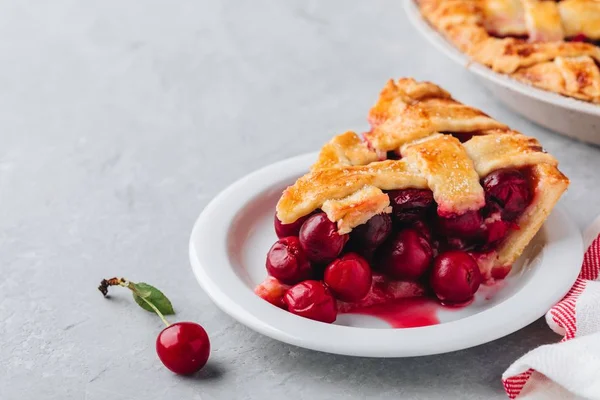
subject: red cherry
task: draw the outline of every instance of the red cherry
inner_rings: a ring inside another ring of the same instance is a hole
[[[445,235],[451,237],[456,237],[465,239],[474,238],[480,235],[483,229],[483,217],[479,211],[467,211],[465,214],[446,217],[438,216],[438,223],[440,232]]]
[[[365,223],[354,228],[350,235],[350,241],[351,247],[364,256],[370,256],[375,249],[383,243],[392,231],[392,222],[389,214],[379,214],[374,216]]]
[[[287,291],[284,297],[284,301],[288,308],[288,312],[307,318],[322,322],[331,323],[335,321],[337,316],[337,305],[333,296],[324,284],[318,281],[312,280],[307,280],[294,286]]]
[[[206,363],[209,357],[210,351],[210,342],[207,334],[203,327],[196,323],[190,322],[179,322],[166,327],[158,336],[156,342],[156,350],[159,357],[162,362],[168,369],[177,374],[188,375],[200,370]]]
[[[298,238],[293,236],[280,239],[272,246],[267,255],[266,264],[266,268],[269,274],[284,283],[289,284],[294,284],[306,279],[309,279],[312,275],[312,268]]]
[[[371,268],[366,260],[362,257],[355,253],[349,253],[334,261],[326,267],[324,275],[324,281],[328,286],[336,298],[344,301],[351,302],[360,300],[368,293],[371,286],[372,278]]]
[[[433,194],[430,190],[422,189],[403,189],[401,190],[393,190],[388,192],[395,220],[401,223],[411,222],[422,218],[434,203]]]
[[[432,240],[432,233],[430,227],[424,222],[419,220],[414,222],[409,226],[414,229],[421,235],[429,242],[433,241]]]
[[[485,223],[486,231],[485,230],[486,245],[488,246],[496,244],[502,240],[507,234],[509,230],[513,224],[509,222],[500,220],[496,220],[492,221],[489,221]]]
[[[502,211],[502,219],[512,221],[519,217],[529,203],[531,195],[529,185],[525,175],[518,170],[514,169],[501,169],[491,173],[483,179],[482,184],[485,191],[488,202],[494,202],[498,204]]]
[[[441,301],[451,303],[460,303],[470,300],[481,284],[482,278],[477,262],[467,253],[462,251],[449,251],[441,254],[435,259],[433,268],[430,279],[431,286],[436,295]]]
[[[298,236],[301,227],[304,222],[308,219],[310,215],[303,216],[294,222],[289,224],[284,224],[278,219],[275,213],[274,220],[274,226],[276,234],[278,238],[282,238],[290,236]]]
[[[433,254],[430,243],[419,232],[412,228],[408,228],[401,231],[383,244],[377,253],[378,263],[382,270],[397,279],[402,279],[415,280],[422,276],[431,265]]]
[[[328,219],[325,213],[317,213],[308,218],[302,226],[299,235],[300,244],[310,260],[317,263],[327,264],[335,259],[341,252],[348,239],[348,234],[338,235],[336,224]]]

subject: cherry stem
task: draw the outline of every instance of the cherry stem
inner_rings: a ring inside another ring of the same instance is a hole
[[[98,288],[102,294],[106,297],[108,293],[108,286],[121,286],[129,289],[148,305],[159,317],[168,328],[171,325],[157,307],[141,295],[133,283],[128,280],[124,278],[117,278],[115,277],[110,279],[103,279],[99,287]]]

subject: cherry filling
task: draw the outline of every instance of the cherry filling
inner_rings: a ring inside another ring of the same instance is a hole
[[[469,211],[461,215],[447,216],[438,216],[437,221],[439,232],[443,235],[450,238],[473,239],[481,236],[483,229],[483,217],[479,209],[473,211]]]
[[[532,178],[528,169],[509,169],[495,170],[480,181],[487,201],[483,208],[458,215],[438,215],[432,191],[424,189],[408,189],[388,191],[392,213],[376,215],[364,224],[355,227],[350,234],[338,235],[336,223],[329,220],[326,214],[318,211],[291,224],[283,224],[275,217],[274,224],[279,239],[268,252],[266,265],[269,277],[254,290],[258,295],[273,304],[301,316],[323,322],[335,322],[338,309],[347,312],[408,297],[423,296],[429,291],[444,303],[462,303],[470,300],[484,279],[477,260],[481,262],[498,248],[511,230],[519,229],[519,220],[533,199]],[[501,266],[488,271],[485,278],[503,279],[511,268]]]
[[[397,151],[388,151],[386,154],[386,159],[391,160],[398,160],[402,158],[401,154]]]
[[[428,242],[432,244],[432,247],[436,247],[433,238],[431,229],[430,229],[429,225],[422,220],[418,220],[409,225],[411,226],[410,227],[417,231],[420,235],[424,237]]]
[[[452,132],[444,132],[448,134],[449,134],[458,139],[461,143],[465,143],[471,139],[475,136],[481,135],[481,133],[479,132],[462,132],[458,133]]]
[[[596,40],[589,37],[584,34],[581,33],[565,40],[572,42],[583,42],[593,44],[600,47],[600,40]]]
[[[571,37],[564,38],[566,42],[578,42],[589,43],[600,47],[600,40],[589,37],[583,33],[579,33]],[[502,35],[494,31],[488,31],[489,35],[496,38],[502,39],[507,37],[525,41],[529,39],[529,35]]]
[[[291,287],[282,283],[278,280],[272,276],[268,276],[261,284],[257,285],[254,291],[258,296],[272,304],[278,307],[283,308],[287,307],[283,299],[288,290]]]
[[[290,288],[286,293],[283,300],[289,312],[311,319],[323,322],[330,323],[334,322],[337,317],[337,303],[327,287],[322,282],[313,280],[307,280]]]
[[[393,190],[388,192],[392,209],[393,216],[396,222],[401,223],[411,223],[424,218],[434,204],[433,194],[430,190],[420,189],[403,189],[401,190]]]
[[[385,242],[377,252],[377,259],[376,263],[379,268],[393,278],[407,280],[416,280],[422,276],[429,268],[433,259],[433,253],[431,245],[425,237],[416,230],[411,228],[406,228],[393,235],[389,240]]]
[[[515,221],[529,204],[531,195],[527,178],[522,172],[516,169],[502,169],[493,172],[483,179],[482,184],[486,194],[486,203],[494,209],[498,209],[501,213],[503,221]]]
[[[277,215],[274,216],[274,225],[276,234],[278,238],[282,238],[290,236],[298,236],[300,229],[303,224],[310,216],[310,214],[300,218],[296,221],[290,224],[283,224],[277,217]]]
[[[376,249],[385,241],[392,231],[392,219],[389,214],[379,214],[374,216],[365,223],[354,228],[350,234],[350,238],[347,249],[355,251],[364,257],[370,260],[372,257]]]
[[[470,300],[478,289],[482,281],[482,277],[477,262],[466,252],[454,250],[444,253],[438,256],[435,260],[430,279],[430,284],[435,294],[441,302],[460,303]]]
[[[288,284],[294,284],[310,278],[312,274],[312,268],[307,256],[302,248],[298,237],[292,236],[280,239],[272,246],[267,255],[266,268],[268,273],[282,282]]]
[[[485,227],[485,231],[484,235],[485,243],[488,247],[499,243],[508,233],[509,229],[514,228],[518,229],[518,225],[499,219],[497,220],[491,220],[490,222],[486,222]]]
[[[328,219],[326,213],[318,213],[308,218],[303,224],[299,232],[299,238],[300,244],[310,260],[317,263],[328,263],[334,260],[341,252],[348,239],[348,234],[338,235],[336,224]]]
[[[338,299],[349,302],[357,301],[365,297],[371,287],[372,279],[371,269],[368,262],[358,254],[354,253],[348,253],[333,262],[327,266],[324,272],[324,282]]]

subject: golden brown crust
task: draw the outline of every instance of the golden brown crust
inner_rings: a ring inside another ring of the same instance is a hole
[[[588,56],[580,57],[557,57],[554,61],[542,63],[527,68],[523,68],[515,72],[513,76],[517,79],[541,88],[569,96],[584,100],[594,99],[595,102],[600,101],[600,71],[594,61]]]
[[[444,90],[429,82],[417,83],[412,79],[407,78],[396,81],[390,80],[381,93],[378,101],[369,113],[369,120],[372,126],[372,130],[365,134],[365,138],[373,148],[384,151],[398,150],[403,144],[429,136],[436,132],[470,132],[489,129],[506,128],[506,126],[491,118],[479,110],[465,105],[456,101]],[[418,97],[412,95],[415,87],[420,87],[420,93]],[[423,94],[429,89],[429,95]]]
[[[600,103],[600,96],[596,89],[600,83],[600,48],[590,43],[564,41],[565,37],[571,37],[581,34],[591,39],[600,40],[600,2],[595,0],[566,0],[559,2],[536,0],[418,0],[419,6],[424,17],[457,47],[476,61],[491,67],[494,71],[511,75],[521,81],[543,89],[595,103]],[[573,79],[567,82],[567,77],[580,77],[580,81]],[[494,37],[490,32],[502,36],[518,36],[514,37]],[[528,39],[518,38],[526,35]]]
[[[554,166],[558,165],[557,160],[552,156],[544,151],[540,143],[534,138],[525,136],[515,131],[508,130],[501,133],[496,133],[485,135],[476,136],[463,144],[466,152],[474,164],[474,167],[479,177],[484,177],[495,170],[503,168],[520,168],[531,165],[544,164],[548,164]]]
[[[381,97],[368,115],[373,129],[367,134],[368,146],[353,132],[347,132],[334,138],[323,147],[318,159],[309,172],[284,191],[277,205],[277,216],[284,223],[291,223],[319,208],[325,212],[330,220],[337,222],[339,233],[347,233],[380,212],[390,212],[390,199],[383,190],[414,188],[432,190],[440,214],[459,214],[484,207],[484,192],[479,180],[497,169],[530,167],[529,173],[534,195],[530,205],[517,221],[519,230],[511,230],[496,251],[477,255],[479,265],[486,278],[490,278],[493,267],[508,267],[517,259],[537,232],[570,182],[557,168],[558,161],[545,151],[537,140],[514,131],[476,109],[457,102],[445,91],[432,83],[402,79],[396,82],[390,81],[381,93]],[[403,157],[399,160],[378,161],[378,154],[393,149]],[[462,138],[462,144],[455,136]]]
[[[429,98],[446,99],[451,99],[451,95],[440,87],[430,82],[418,82],[411,78],[401,78],[396,82],[390,78],[380,94],[378,102],[371,109],[368,117],[370,124],[374,127],[394,116],[408,105],[423,101]]]
[[[387,82],[378,101],[368,114],[373,128],[365,136],[371,147],[362,142],[354,132],[347,132],[335,137],[324,146],[310,172],[285,190],[277,206],[278,218],[285,223],[291,223],[327,203],[331,206],[330,219],[339,221],[342,210],[354,207],[371,210],[384,207],[376,198],[379,193],[364,188],[371,187],[387,190],[407,188],[430,188],[442,214],[459,214],[483,207],[485,196],[478,180],[496,169],[532,165],[543,163],[556,166],[556,159],[544,152],[538,141],[512,130],[476,109],[457,102],[444,90],[429,82],[418,82],[409,78]],[[400,151],[403,158],[397,161],[378,161],[378,155],[390,150]],[[437,132],[453,132],[456,136],[476,134],[463,145],[451,135],[443,135]],[[345,231],[360,224],[361,218],[355,216],[345,220]],[[373,201],[368,201],[367,195],[373,195]],[[352,196],[361,190],[361,195]]]
[[[597,0],[564,0],[559,5],[559,10],[563,26],[564,32],[567,37],[572,37],[580,33],[594,39],[600,39],[600,7]]]
[[[322,148],[317,161],[311,168],[311,170],[321,169],[344,165],[363,165],[378,161],[378,156],[376,152],[368,148],[365,142],[362,141],[357,134],[351,131],[348,131],[335,137]]]
[[[319,208],[328,200],[342,199],[355,193],[366,186],[373,186],[385,190],[391,190],[401,188],[427,188],[427,180],[404,161],[387,160],[359,166],[345,166],[316,170],[312,171],[298,179],[295,184],[285,189],[277,205],[277,216],[284,223],[291,223]]]
[[[381,213],[390,213],[391,211],[389,196],[375,186],[365,186],[365,187],[345,198],[338,200],[328,200],[324,202],[321,208],[326,214],[331,221],[337,221],[338,233],[343,234],[348,233],[355,227],[365,223],[372,217]]]
[[[423,139],[407,144],[402,148],[401,153],[404,161],[418,170],[425,177],[438,205],[438,213],[441,215],[462,214],[470,210],[478,210],[485,205],[484,191],[479,182],[480,178],[475,169],[472,161],[458,139],[450,135],[435,134]]]

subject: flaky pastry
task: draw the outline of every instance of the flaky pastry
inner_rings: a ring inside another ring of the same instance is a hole
[[[318,209],[322,210],[330,220],[337,223],[339,234],[345,234],[365,223],[374,215],[393,212],[395,202],[389,199],[400,190],[413,189],[430,190],[434,199],[436,216],[428,217],[432,226],[437,226],[436,219],[456,219],[468,214],[483,215],[482,232],[492,229],[489,225],[505,218],[510,229],[500,238],[488,239],[487,243],[470,246],[471,254],[478,260],[481,271],[487,278],[493,277],[498,269],[509,269],[537,232],[570,182],[557,168],[557,159],[545,152],[537,140],[513,130],[476,109],[460,103],[452,98],[446,91],[431,83],[406,78],[387,82],[378,101],[368,114],[372,129],[364,135],[364,142],[356,133],[348,132],[337,136],[324,146],[310,172],[300,178],[284,191],[277,205],[277,218],[284,224],[290,224]],[[528,182],[526,201],[517,214],[509,215],[509,210],[498,210],[507,205],[498,203],[486,189],[490,185],[489,180],[502,173],[517,175]]]
[[[594,103],[600,103],[600,12],[600,0],[564,0],[560,1],[540,0],[416,0],[425,19],[458,48],[474,60],[491,68],[497,72],[507,74],[518,80],[546,90]]]

